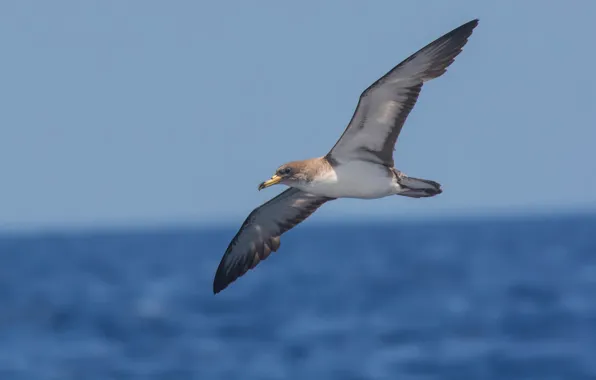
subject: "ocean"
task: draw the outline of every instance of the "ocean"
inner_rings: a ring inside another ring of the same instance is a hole
[[[223,379],[321,379],[344,380],[369,379],[509,379],[596,379],[596,216],[577,215],[425,222],[327,223],[306,222],[283,236],[280,250],[215,297],[212,292],[213,275],[221,257],[238,226],[228,228],[66,232],[8,235],[0,236],[0,380]]]

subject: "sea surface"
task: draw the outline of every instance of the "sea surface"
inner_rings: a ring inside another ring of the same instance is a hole
[[[29,234],[0,237],[0,380],[223,379],[321,379],[344,380],[369,379],[507,379],[596,379],[596,216],[545,216],[531,218],[403,223],[306,223],[284,235],[280,250],[218,295],[212,295],[212,278],[221,256],[237,228],[163,230]]]

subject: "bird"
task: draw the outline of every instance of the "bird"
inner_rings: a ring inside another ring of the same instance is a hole
[[[324,204],[339,198],[375,199],[395,195],[417,198],[432,197],[442,193],[441,185],[435,181],[411,177],[394,167],[393,152],[400,132],[410,112],[415,105],[424,83],[443,74],[462,50],[480,20],[474,19],[452,30],[424,47],[404,60],[364,90],[361,94],[353,116],[337,142],[325,156],[286,163],[278,167],[273,176],[258,186],[258,191],[277,184],[282,184],[290,187],[251,212],[229,244],[217,268],[213,283],[213,294],[218,293],[280,248],[280,236],[302,222]]]

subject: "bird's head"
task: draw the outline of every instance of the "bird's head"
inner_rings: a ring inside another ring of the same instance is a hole
[[[274,175],[268,180],[261,183],[258,188],[260,190],[264,189],[273,185],[279,184],[279,183],[291,186],[292,184],[305,181],[306,177],[303,169],[305,165],[303,161],[297,161],[293,162],[287,163],[281,166],[276,170]]]

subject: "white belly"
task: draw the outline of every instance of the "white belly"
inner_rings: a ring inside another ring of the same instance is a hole
[[[307,184],[302,184],[298,186],[301,190],[317,195],[338,198],[367,198],[365,199],[379,198],[398,193],[400,188],[387,168],[377,164],[360,161],[353,161],[338,166],[332,171]]]

